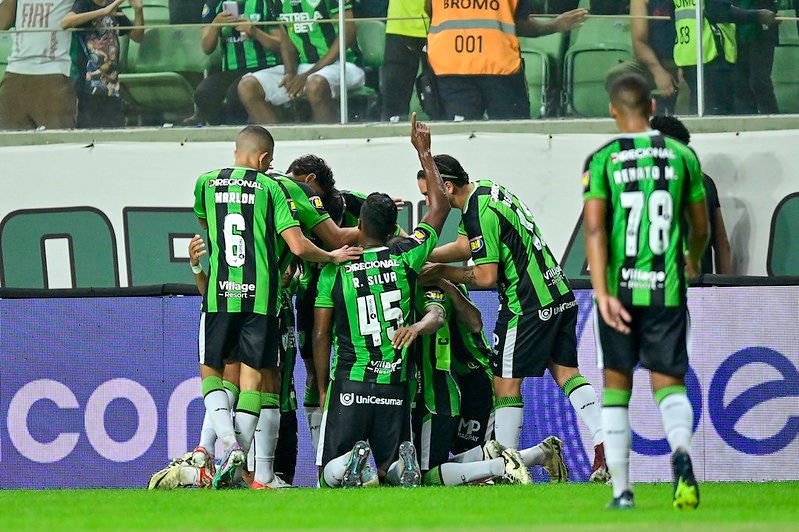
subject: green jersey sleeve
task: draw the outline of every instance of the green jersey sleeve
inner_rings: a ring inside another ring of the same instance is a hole
[[[317,225],[330,217],[324,207],[321,198],[309,186],[298,183],[288,178],[278,178],[289,193],[294,203],[296,210],[296,217],[304,231],[312,231]]]
[[[315,307],[329,308],[333,308],[332,290],[339,267],[337,265],[330,263],[323,268],[319,278],[317,287],[318,291],[315,303]]]
[[[609,191],[606,177],[605,162],[605,157],[598,156],[604,152],[598,152],[587,159],[584,168],[582,180],[584,201],[591,199],[603,199],[607,200],[609,197]]]
[[[436,232],[429,224],[422,222],[414,230],[409,237],[394,239],[391,244],[392,254],[401,256],[403,261],[418,274],[438,242],[438,236]]]
[[[273,204],[275,231],[279,234],[291,227],[295,227],[300,225],[298,221],[294,218],[290,205],[293,201],[283,188],[275,181],[265,176],[259,179],[270,192]]]
[[[685,163],[688,171],[688,185],[689,189],[688,194],[689,202],[693,203],[699,201],[706,197],[706,191],[704,185],[703,173],[698,159],[692,149],[686,149]]]
[[[204,186],[206,182],[205,174],[196,181],[194,193],[194,212],[197,218],[205,220],[207,217],[204,200]]]
[[[475,265],[494,263],[499,263],[500,239],[500,234],[499,215],[486,203],[480,206],[479,214],[476,219],[478,227],[478,231],[469,241],[471,256]]]

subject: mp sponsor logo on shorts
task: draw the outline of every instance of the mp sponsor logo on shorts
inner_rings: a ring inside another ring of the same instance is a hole
[[[553,317],[570,308],[574,307],[578,304],[576,300],[573,300],[568,302],[562,303],[558,305],[550,306],[545,308],[539,309],[538,313],[540,321],[547,321]]]
[[[482,439],[481,429],[482,425],[479,421],[471,419],[465,419],[461,418],[459,422],[458,431],[458,437],[462,439],[476,443]]]
[[[403,406],[403,399],[382,397],[371,395],[363,395],[350,392],[346,393],[342,392],[339,399],[342,406],[347,407],[354,405],[352,404],[365,405],[396,406]]]
[[[667,274],[663,271],[646,271],[633,268],[622,268],[621,273],[620,287],[630,289],[646,289],[653,290],[662,288]]]

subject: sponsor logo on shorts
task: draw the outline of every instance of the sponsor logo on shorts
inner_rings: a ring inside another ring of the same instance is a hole
[[[469,240],[470,251],[474,254],[484,248],[484,241],[482,235],[476,237]]]
[[[553,317],[570,308],[577,306],[577,300],[566,302],[559,305],[551,306],[545,308],[539,309],[538,313],[540,321],[547,321]]]
[[[344,407],[348,407],[354,404],[363,405],[399,406],[402,406],[404,402],[403,399],[382,397],[371,395],[365,395],[350,393],[340,393],[340,402]]]
[[[461,419],[459,422],[458,433],[458,437],[465,440],[475,442],[482,439],[480,436],[480,432],[482,425],[479,421],[471,419]]]
[[[343,406],[347,407],[351,406],[354,402],[354,393],[340,393],[340,402]]]

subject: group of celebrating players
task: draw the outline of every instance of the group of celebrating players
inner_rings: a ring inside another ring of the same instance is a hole
[[[703,191],[698,161],[688,148],[643,126],[652,111],[649,91],[637,76],[624,76],[611,89],[611,112],[624,135],[588,157],[584,177],[588,258],[596,291],[595,318],[599,346],[605,348],[604,410],[592,385],[579,373],[576,341],[577,301],[527,206],[503,186],[491,180],[472,180],[454,156],[432,155],[429,127],[412,117],[411,140],[422,165],[416,179],[429,209],[409,236],[397,226],[397,201],[383,193],[362,194],[336,190],[331,169],[318,157],[309,154],[294,161],[284,176],[270,170],[275,143],[267,129],[249,125],[237,136],[234,166],[205,174],[196,181],[194,211],[207,233],[208,246],[198,234],[189,245],[190,260],[203,300],[199,337],[199,360],[206,413],[198,447],[151,477],[150,488],[189,486],[225,488],[242,484],[258,490],[291,487],[297,452],[297,419],[292,377],[297,350],[306,363],[307,385],[304,400],[322,487],[450,485],[484,482],[532,483],[529,468],[541,464],[555,483],[568,480],[561,440],[552,435],[531,449],[518,449],[524,414],[521,388],[524,377],[541,377],[547,368],[592,436],[595,452],[590,481],[614,483],[613,508],[634,506],[629,479],[629,402],[633,368],[639,363],[651,371],[675,465],[675,507],[696,507],[699,496],[689,457],[691,423],[685,433],[685,388],[687,320],[684,268],[694,272],[701,254]],[[480,314],[465,286],[496,288],[500,302],[492,347],[487,343]],[[462,211],[458,239],[436,246],[451,207]],[[657,283],[621,282],[620,268],[664,272]],[[630,234],[640,224],[647,253],[638,252]],[[207,253],[211,270],[205,274],[198,260]],[[224,452],[217,465],[213,454],[218,439]],[[623,168],[639,179],[620,180],[618,169]],[[634,172],[635,166],[655,168],[658,172]],[[619,164],[618,152],[625,150],[632,154]],[[651,325],[664,324],[652,335]]]

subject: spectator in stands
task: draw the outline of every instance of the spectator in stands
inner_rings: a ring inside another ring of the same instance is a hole
[[[381,80],[382,110],[382,120],[408,120],[410,102],[415,80],[422,61],[427,61],[426,49],[429,18],[424,8],[426,0],[390,0],[388,7],[388,19],[386,23],[385,49]]]
[[[283,0],[280,19],[292,23],[287,26],[288,36],[299,54],[299,65],[286,64],[273,68],[267,68],[243,77],[239,85],[239,96],[246,109],[251,123],[272,123],[278,121],[276,108],[304,95],[310,104],[313,122],[330,123],[338,120],[338,110],[334,100],[340,96],[339,29],[335,23],[318,23],[313,21],[337,18],[339,13],[338,0],[321,0],[315,4]],[[355,90],[364,86],[365,72],[356,64],[358,52],[355,43],[356,35],[351,6],[348,0],[344,5],[347,22],[343,33],[348,50],[345,60],[347,90]]]
[[[737,59],[734,74],[734,106],[736,114],[778,114],[778,107],[771,78],[774,56],[774,50],[779,40],[778,25],[767,26],[752,22],[736,24],[736,34],[738,49]],[[776,12],[776,0],[737,0],[740,8],[759,8]]]
[[[608,90],[616,79],[625,74],[638,73],[648,80],[655,97],[657,112],[663,114],[674,114],[678,83],[677,68],[674,62],[673,54],[676,35],[675,24],[670,20],[652,20],[642,17],[653,16],[672,16],[674,11],[674,0],[631,0],[629,10],[631,18],[630,29],[635,60],[622,63],[608,71],[604,84]]]
[[[204,23],[211,24],[203,28],[201,45],[204,52],[210,56],[219,48],[221,52],[221,70],[211,72],[195,89],[194,99],[196,108],[195,114],[184,122],[185,125],[208,124],[239,124],[247,122],[247,114],[238,98],[237,87],[242,75],[277,65],[286,59],[284,30],[279,26],[256,26],[254,22],[277,20],[277,11],[271,8],[272,3],[255,0],[246,0],[238,5],[237,13],[232,13],[224,7],[231,4],[222,0],[206,0],[202,14]]]
[[[42,6],[39,0],[4,0],[0,5],[0,30],[6,30],[15,25],[14,44],[5,73],[0,84],[0,129],[71,128],[75,127],[76,99],[74,89],[69,77],[71,62],[69,54],[70,34],[61,30],[59,24],[72,5],[72,0],[52,0],[45,16],[32,16],[37,6]],[[33,32],[24,31],[30,29],[41,30]]]
[[[703,43],[704,101],[706,114],[726,115],[733,113],[733,72],[737,50],[735,35],[735,23],[753,22],[771,27],[776,24],[775,13],[767,9],[741,9],[731,5],[730,0],[705,0],[705,6],[702,37]],[[674,47],[674,60],[677,66],[682,68],[683,75],[691,91],[691,110],[696,113],[697,105],[696,87],[697,41],[694,37],[696,23],[694,3],[675,0],[675,20],[677,36]]]
[[[134,41],[141,42],[145,31],[140,27],[144,25],[142,0],[128,0],[135,13],[133,22],[118,8],[125,0],[75,0],[71,10],[61,21],[62,29],[77,28],[81,30],[73,32],[72,60],[75,88],[78,98],[77,128],[123,127],[125,123],[123,108],[119,90],[120,86],[118,81],[120,54],[119,29],[137,25],[137,29],[121,30],[121,34],[126,34]]]
[[[517,35],[533,37],[568,31],[582,24],[588,14],[585,9],[571,10],[545,22],[531,18],[531,0],[496,0],[497,9],[482,9],[474,2],[460,4],[443,0],[426,0],[426,8],[432,20],[428,36],[428,56],[431,66],[437,77],[438,88],[448,119],[461,120],[478,120],[487,115],[489,119],[519,119],[530,118],[530,108]]]
[[[730,246],[727,235],[716,186],[713,180],[703,172],[706,197],[710,226],[710,233],[709,244],[706,248],[700,265],[701,273],[732,274]],[[677,117],[660,115],[651,117],[650,124],[652,128],[658,130],[665,135],[676,139],[688,145],[690,141],[690,133],[684,124]]]

